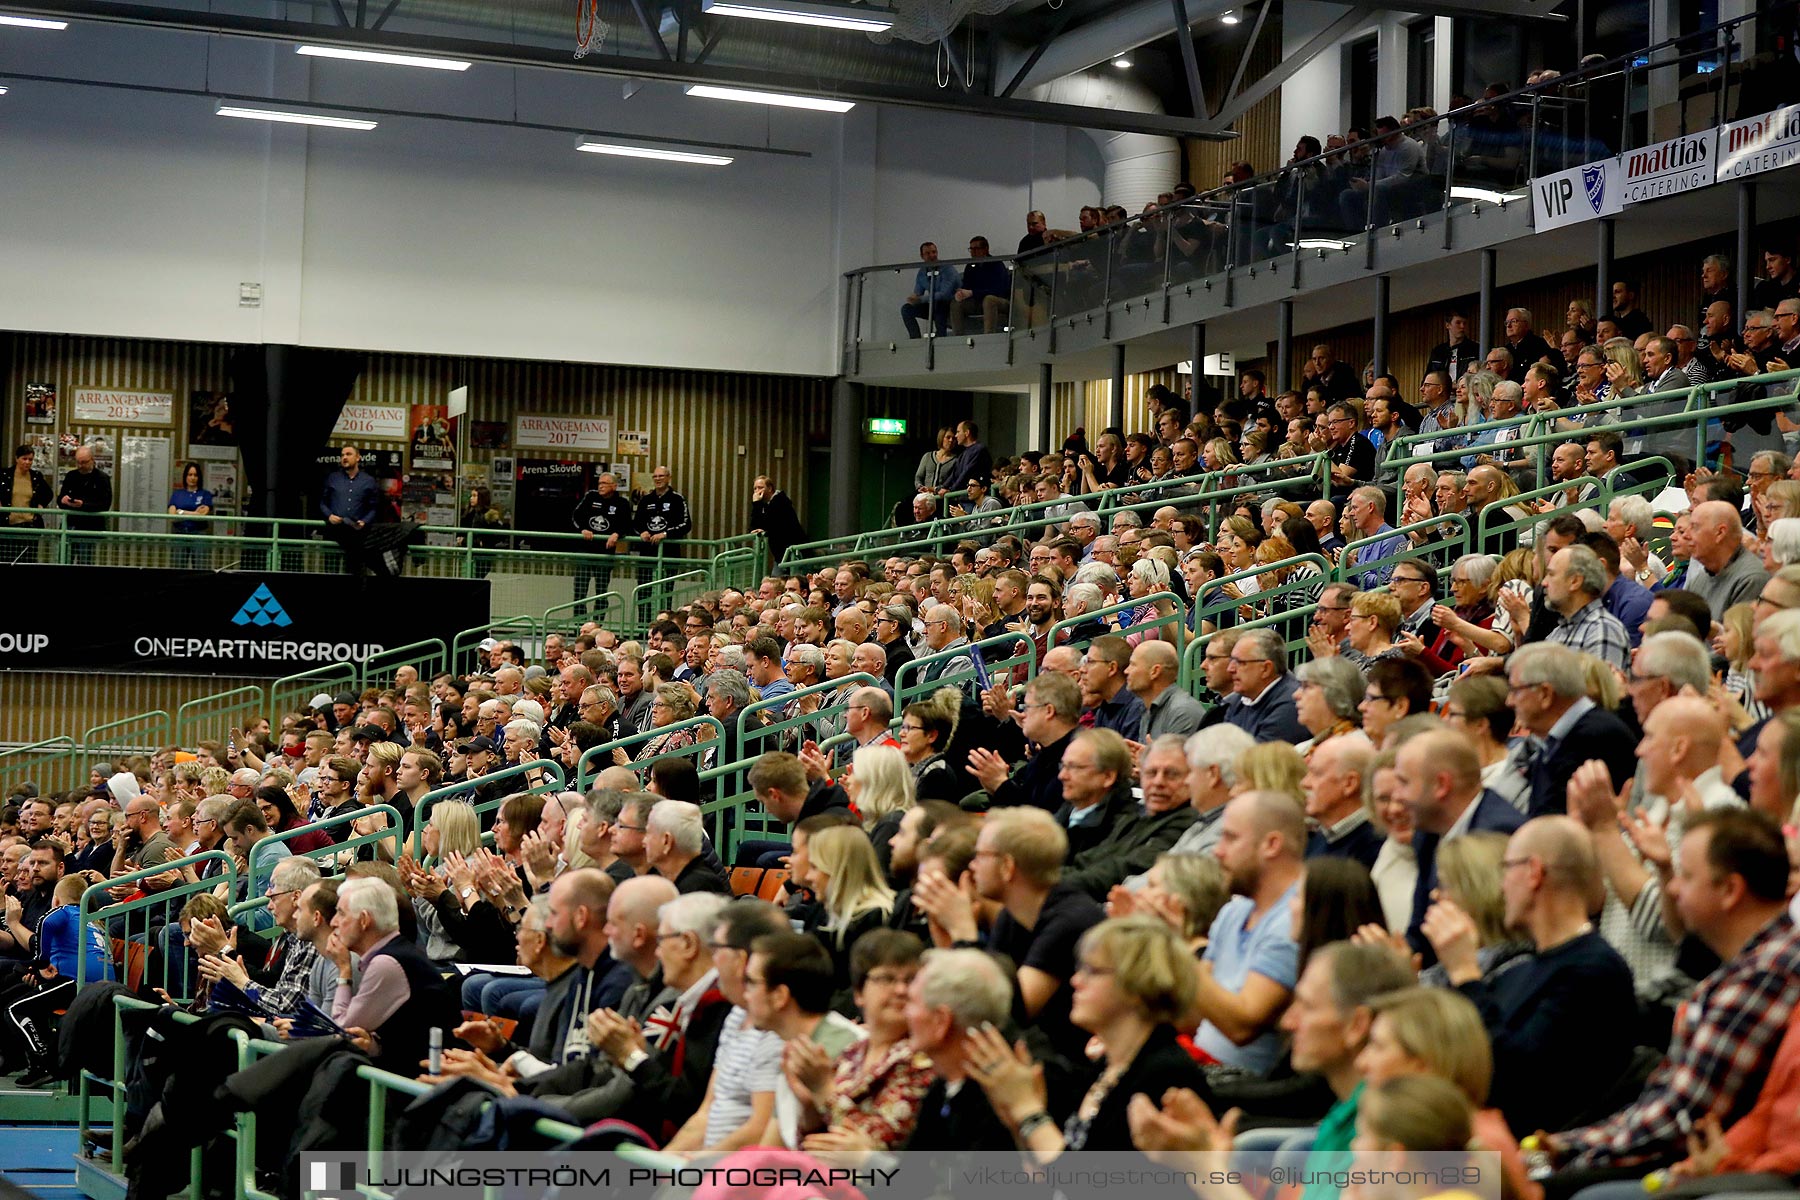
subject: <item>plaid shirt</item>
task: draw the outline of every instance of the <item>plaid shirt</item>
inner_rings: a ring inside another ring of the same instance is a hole
[[[1800,931],[1784,911],[1748,941],[1739,953],[1702,982],[1679,1012],[1669,1050],[1634,1102],[1601,1123],[1554,1136],[1554,1145],[1570,1154],[1566,1168],[1620,1167],[1683,1155],[1687,1144],[1677,1114],[1684,1114],[1695,1126],[1708,1114],[1716,1114],[1727,1124],[1754,1099],[1743,1090],[1760,1085],[1800,999]]]
[[[1590,654],[1621,670],[1628,669],[1630,651],[1629,636],[1622,622],[1604,609],[1600,600],[1596,599],[1572,616],[1564,617],[1545,640],[1563,644],[1575,650]]]
[[[308,982],[314,965],[318,960],[318,951],[311,941],[299,938],[292,934],[284,934],[282,940],[286,943],[281,972],[275,984],[266,989],[253,984],[245,990],[247,994],[274,1013],[292,1013],[298,1009],[301,998],[305,996]]]

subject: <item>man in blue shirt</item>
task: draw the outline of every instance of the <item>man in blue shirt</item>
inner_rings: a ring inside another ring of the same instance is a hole
[[[1354,551],[1355,561],[1347,576],[1365,590],[1372,590],[1387,585],[1398,562],[1394,559],[1411,545],[1405,535],[1397,533],[1385,519],[1386,496],[1379,487],[1359,487],[1352,493],[1348,503],[1349,515],[1361,541],[1370,538],[1381,539],[1361,545]],[[1364,563],[1372,565],[1367,569],[1362,568]]]
[[[937,267],[938,251],[934,242],[920,244],[919,252],[922,263],[916,274],[914,288],[901,307],[901,315],[910,339],[919,339],[918,317],[925,316],[932,320],[936,336],[946,334],[951,303],[960,283],[960,276],[954,267]]]
[[[1298,977],[1298,951],[1289,906],[1302,878],[1306,828],[1303,807],[1285,794],[1251,791],[1229,801],[1220,820],[1220,835],[1214,853],[1224,867],[1233,897],[1219,912],[1211,926],[1204,959],[1212,969],[1201,975],[1196,1005],[1204,1018],[1195,1036],[1195,1045],[1218,1062],[1261,1075],[1276,1065],[1281,1049],[1277,1025]]]
[[[380,487],[373,477],[360,471],[360,450],[352,445],[345,445],[340,452],[340,469],[331,473],[324,482],[318,511],[328,524],[327,534],[342,550],[346,573],[360,576],[364,566],[363,550],[367,528],[376,518]]]

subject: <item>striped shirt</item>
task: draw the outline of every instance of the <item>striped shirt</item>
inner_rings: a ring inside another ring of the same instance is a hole
[[[726,1018],[720,1034],[714,1065],[713,1094],[705,1135],[705,1147],[712,1147],[740,1128],[752,1115],[752,1096],[757,1093],[774,1093],[781,1078],[781,1060],[784,1042],[778,1035],[749,1027],[747,1011],[741,1007],[734,1007]]]

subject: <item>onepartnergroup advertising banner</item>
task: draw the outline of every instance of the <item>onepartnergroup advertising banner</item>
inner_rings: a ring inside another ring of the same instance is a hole
[[[1800,163],[1800,105],[1789,105],[1768,113],[1671,139],[1532,180],[1534,227],[1538,233],[1619,213],[1626,206],[1669,197],[1722,182],[1740,180]]]
[[[20,564],[7,568],[7,591],[16,601],[0,624],[0,670],[70,670],[279,677],[340,661],[357,661],[384,650],[438,637],[448,645],[455,634],[489,620],[489,583],[485,580],[398,578],[255,571],[218,572]]]

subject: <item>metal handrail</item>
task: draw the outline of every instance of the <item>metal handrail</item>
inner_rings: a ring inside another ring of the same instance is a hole
[[[710,728],[718,740],[715,744],[708,739],[700,739],[692,745],[643,760],[633,760],[629,768],[636,770],[662,757],[681,756],[691,751],[698,752],[710,744],[722,745],[726,730],[722,722],[708,714],[701,714],[674,723],[627,735],[589,748],[578,758],[575,770],[575,789],[585,792],[593,779],[608,766],[614,765],[611,760],[614,751],[646,743],[658,737],[689,728]],[[605,763],[597,770],[590,770],[604,755]]]
[[[405,831],[401,815],[397,807],[383,803],[365,806],[283,831],[271,831],[258,845],[265,841],[285,843],[314,832],[321,832],[340,825],[348,825],[376,813],[382,813],[389,819],[386,827],[372,834],[356,834],[343,841],[334,841],[331,845],[303,852],[294,852],[289,856],[309,858],[322,863],[344,852],[390,840],[394,843],[394,859],[398,860],[404,847]],[[262,899],[259,884],[266,884],[259,871],[260,862],[253,852],[246,868],[246,901]],[[275,858],[269,868],[270,874],[283,858]]]
[[[562,765],[550,759],[537,759],[443,786],[428,792],[415,807],[414,827],[410,839],[413,857],[423,857],[423,834],[431,806],[440,800],[469,798],[478,813],[495,809],[507,797],[498,797],[490,801],[476,802],[473,797],[477,789],[492,783],[527,777],[532,770],[542,770],[548,777],[544,783],[526,786],[520,791],[526,794],[565,790],[568,782]],[[508,792],[507,796],[520,793]]]

